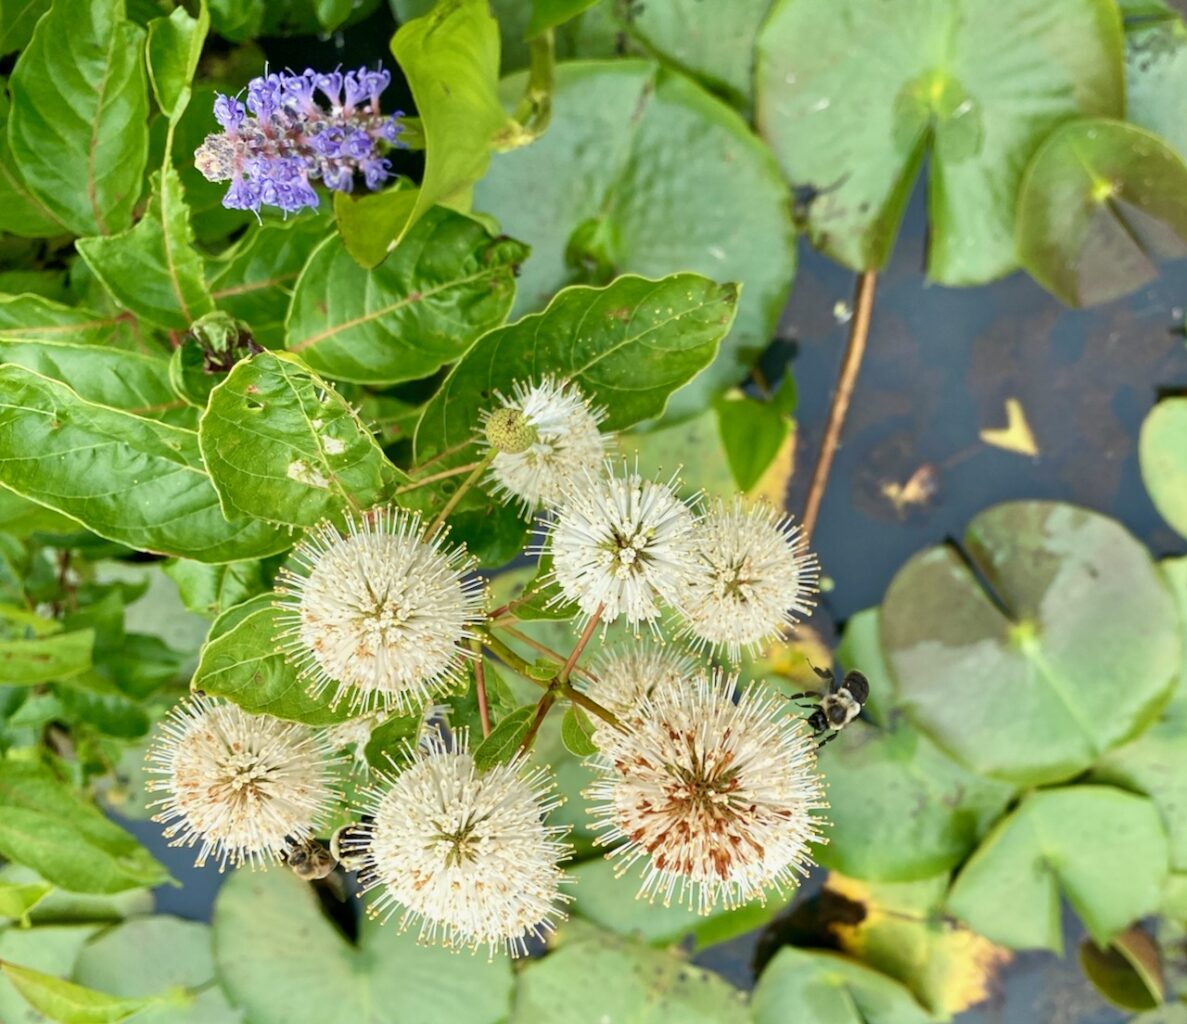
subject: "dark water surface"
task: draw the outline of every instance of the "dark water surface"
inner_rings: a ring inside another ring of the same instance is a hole
[[[856,611],[879,602],[894,573],[914,552],[960,534],[976,512],[1005,499],[1044,498],[1075,502],[1118,518],[1157,555],[1187,553],[1187,545],[1157,515],[1141,482],[1136,449],[1139,426],[1161,391],[1187,390],[1187,349],[1182,332],[1187,295],[1187,260],[1168,265],[1160,279],[1129,298],[1089,311],[1068,310],[1022,273],[974,290],[927,285],[923,273],[926,226],[925,198],[917,190],[890,265],[880,277],[868,349],[813,543],[834,586],[823,602],[816,623],[827,633]],[[767,360],[769,370],[791,357],[799,392],[797,467],[788,507],[799,513],[849,329],[838,303],[850,304],[855,276],[801,244],[799,273],[779,331],[780,349]],[[1020,954],[1005,971],[991,1000],[959,1017],[960,1024],[1112,1024],[1127,1018],[1102,1002],[1083,978],[1074,958],[1080,927],[1066,914],[1068,960],[1041,953]],[[220,878],[216,868],[192,869],[192,852],[167,849],[152,823],[128,824],[186,886],[158,892],[158,909],[190,918],[208,918]],[[274,66],[373,61],[384,56],[392,27],[385,12],[346,36],[346,46],[265,41]],[[1040,451],[1034,458],[990,447],[980,440],[979,431],[1006,426],[1006,399],[1020,401]],[[744,988],[753,984],[751,965],[757,933],[707,951],[696,959]],[[937,487],[930,501],[898,509],[883,491],[889,485],[904,485],[922,469]]]

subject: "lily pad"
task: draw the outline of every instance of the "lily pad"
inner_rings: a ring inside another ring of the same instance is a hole
[[[518,977],[514,1009],[509,1024],[599,1024],[606,1021],[630,1021],[635,1024],[750,1024],[743,995],[718,976],[689,964],[678,955],[662,952],[575,921],[566,926],[557,950],[540,960],[530,962]]]
[[[1026,787],[1064,780],[1084,771],[1103,753],[1127,740],[1150,722],[1167,699],[1180,673],[1182,650],[1178,612],[1170,589],[1143,547],[1116,521],[1074,506],[1049,502],[1010,502],[978,514],[966,533],[964,554],[951,545],[932,548],[913,557],[891,582],[880,615],[883,646],[902,710],[921,731],[973,771]]]
[[[1139,452],[1143,481],[1155,506],[1164,519],[1182,535],[1187,537],[1187,398],[1168,398],[1156,404],[1146,418],[1141,430]]]
[[[1108,786],[1080,785],[1034,792],[993,831],[956,878],[947,902],[948,909],[975,931],[993,941],[1015,949],[1043,948],[1061,954],[1060,893],[1078,913],[1091,937],[1102,946],[1137,919],[1157,910],[1168,873],[1169,842],[1152,801]]]
[[[1037,152],[1027,170],[1018,201],[1018,250],[1021,263],[1045,287],[1070,305],[1085,306],[1106,302],[1135,290],[1158,276],[1157,261],[1187,255],[1187,166],[1171,146],[1148,131],[1119,121],[1095,119],[1072,122],[1055,131]]]
[[[236,872],[220,890],[213,921],[215,958],[221,983],[229,999],[254,1024],[324,1024],[329,1021],[348,1021],[357,1024],[495,1024],[507,1018],[512,981],[509,960],[461,956],[444,948],[419,945],[414,932],[402,932],[394,922],[385,926],[363,915],[357,946],[348,942],[321,913],[315,891],[288,872]]]
[[[1061,122],[1076,115],[1121,116],[1124,110],[1123,47],[1120,20],[1113,0],[903,0],[892,4],[853,0],[779,0],[758,37],[756,119],[792,184],[815,192],[805,219],[814,244],[854,270],[882,267],[888,257],[920,167],[930,159],[928,276],[944,284],[973,284],[999,277],[1015,267],[1015,205],[1024,166],[1046,135]]]
[[[1175,148],[1187,160],[1187,26],[1168,9],[1167,17],[1153,22],[1143,21],[1130,28],[1126,33],[1127,120],[1160,136]]]
[[[827,952],[785,947],[773,958],[760,977],[752,998],[753,1024],[786,1024],[798,1021],[810,1021],[814,1024],[928,1024],[933,1018],[916,1001],[904,986],[877,971],[842,956]]]
[[[949,758],[903,721],[885,731],[855,721],[828,748],[822,758],[828,786],[830,830],[828,843],[816,852],[819,863],[863,880],[901,882],[927,878],[957,866],[1005,809],[1014,792],[1009,784],[979,777]]]
[[[645,61],[623,60],[611,62],[574,62],[557,67],[552,122],[546,134],[530,146],[497,156],[475,189],[474,208],[496,216],[504,230],[533,247],[519,279],[515,314],[542,308],[559,288],[572,283],[604,284],[616,274],[635,273],[653,277],[688,270],[744,285],[737,319],[714,365],[673,396],[668,416],[690,415],[705,407],[709,396],[739,382],[768,342],[787,297],[795,267],[794,234],[786,191],[774,160],[736,113],[685,77]],[[525,84],[522,75],[504,80],[504,99],[520,96]]]

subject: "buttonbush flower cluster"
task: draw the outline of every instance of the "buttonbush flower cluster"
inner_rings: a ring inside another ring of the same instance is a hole
[[[564,917],[568,825],[548,822],[560,802],[550,770],[529,760],[538,728],[558,700],[589,716],[590,824],[619,874],[639,870],[639,896],[708,912],[785,892],[809,867],[826,806],[814,735],[796,709],[758,684],[745,688],[708,658],[722,654],[732,660],[779,637],[812,606],[818,569],[797,528],[766,505],[682,498],[679,478],[651,479],[611,453],[616,439],[598,428],[605,417],[573,381],[547,374],[492,395],[473,428],[478,461],[409,476],[435,482],[466,473],[466,483],[443,492],[444,508],[428,523],[419,512],[387,506],[346,513],[309,531],[277,577],[277,648],[314,699],[350,718],[319,732],[197,696],[170,717],[150,755],[170,833],[233,864],[287,860],[295,872],[323,859],[355,872],[373,915],[418,928],[421,940],[524,956]],[[472,557],[447,535],[446,515],[474,484],[523,512],[538,511],[543,563],[529,594],[492,611]],[[500,712],[499,735],[471,749],[472,720],[453,722],[457,695],[473,686],[484,738],[493,726],[484,659],[491,657],[545,691],[537,706]],[[523,639],[509,623],[526,599],[576,623],[570,652],[537,647],[544,660],[529,664],[500,634]],[[368,769],[349,823],[333,834],[328,851],[309,849],[347,771],[347,746]],[[369,737],[388,722],[401,723],[402,743],[380,765],[369,759]],[[588,644],[619,619],[635,634],[584,662]]]
[[[245,102],[236,97],[219,94],[214,104],[214,115],[223,131],[209,135],[195,153],[195,164],[207,180],[231,182],[222,204],[229,208],[257,211],[263,206],[274,206],[288,213],[320,205],[314,183],[319,180],[334,191],[351,192],[360,174],[368,189],[379,189],[390,175],[390,162],[382,155],[387,146],[399,143],[402,112],[384,116],[378,100],[392,79],[388,71],[361,68],[356,71],[320,73],[307,69],[300,73],[270,73],[254,78],[247,87]]]

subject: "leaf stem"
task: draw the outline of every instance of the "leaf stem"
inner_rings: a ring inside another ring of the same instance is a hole
[[[548,685],[545,681],[539,680],[530,675],[530,664],[498,638],[486,632],[480,634],[479,639],[487,648],[511,668],[531,681],[542,686]]]
[[[856,284],[853,316],[846,351],[830,407],[825,432],[813,471],[803,512],[801,528],[806,542],[810,542],[817,523],[835,452],[838,445],[866,348],[870,327],[876,284],[876,271],[868,270],[860,274]]]
[[[414,490],[426,485],[471,471],[481,463],[475,462],[437,472],[426,477],[414,480],[395,489],[392,493],[397,495]]]
[[[571,702],[590,712],[620,731],[625,729],[620,719],[606,708],[569,684],[565,684],[562,689],[564,696]]]
[[[529,635],[514,627],[504,624],[499,624],[498,627],[511,637],[530,647],[534,650],[557,662],[561,666],[567,661],[566,656],[538,641]],[[593,678],[592,673],[585,669],[579,667],[574,670],[585,676]]]
[[[474,644],[477,648],[477,659],[474,669],[476,693],[482,731],[484,739],[490,736],[491,728],[489,709],[485,678],[485,667],[481,644],[475,640]]]
[[[457,489],[443,508],[436,515],[426,531],[425,536],[430,538],[439,531],[462,498],[491,464],[497,452],[492,449],[485,457],[477,462],[470,473]]]
[[[565,663],[560,673],[557,677],[558,682],[563,686],[567,685],[573,669],[580,655],[587,645],[600,621],[604,608],[604,604],[600,604],[590,617],[582,633]]]
[[[407,472],[410,476],[422,472],[427,468],[442,460],[450,457],[464,450],[473,443],[473,438],[467,438],[466,440],[445,449],[418,465],[410,467]]]
[[[556,699],[554,690],[550,687],[541,697],[537,705],[536,714],[528,731],[525,735],[519,749],[521,753],[530,750],[542,724]]]

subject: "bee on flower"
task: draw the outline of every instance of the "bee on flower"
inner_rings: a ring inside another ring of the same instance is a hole
[[[287,657],[309,681],[314,695],[333,688],[332,707],[344,700],[359,714],[376,710],[420,712],[425,704],[455,681],[468,654],[465,644],[482,613],[484,583],[472,574],[474,562],[461,547],[450,546],[439,532],[427,538],[418,515],[401,509],[377,508],[347,520],[345,533],[329,522],[318,526],[294,551],[295,570],[282,570],[279,588],[282,630],[278,638]]]

